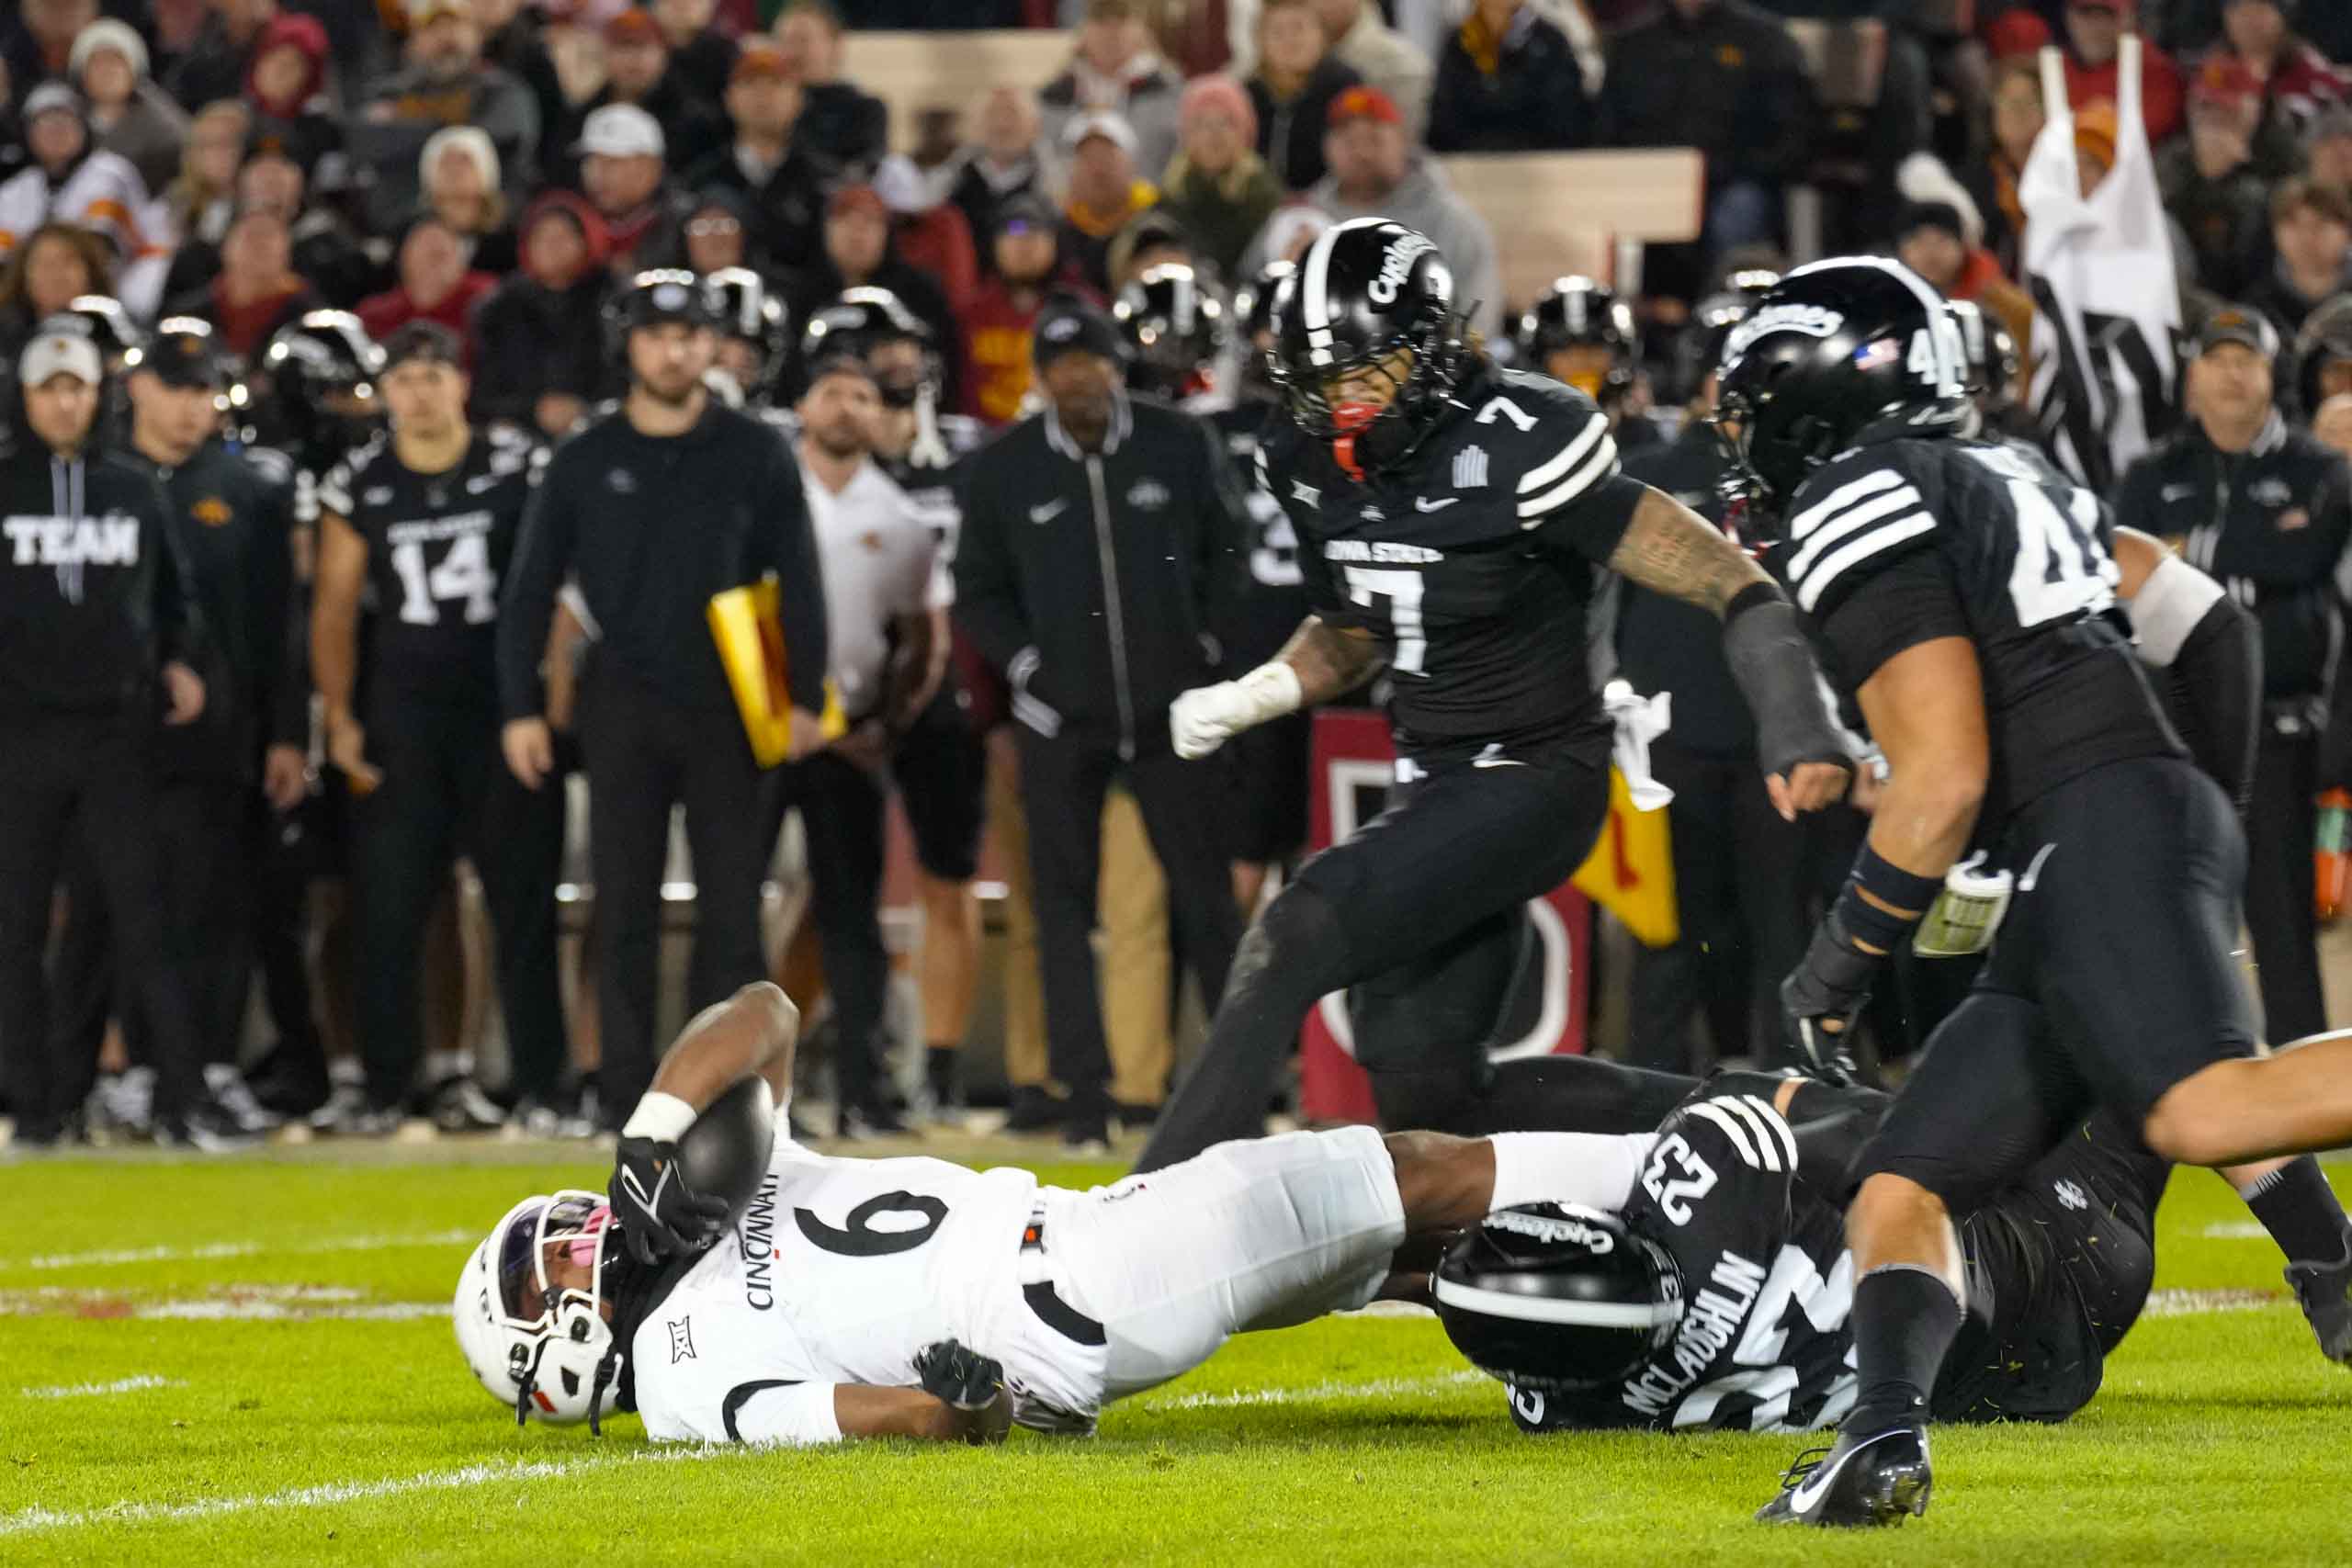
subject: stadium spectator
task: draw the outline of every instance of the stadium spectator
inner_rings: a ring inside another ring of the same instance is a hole
[[[149,75],[149,56],[144,40],[126,22],[104,17],[84,28],[74,42],[71,57],[71,77],[84,94],[96,147],[123,156],[137,170],[149,191],[161,190],[177,172],[188,126],[188,116]]]
[[[875,176],[874,186],[890,211],[895,246],[902,261],[933,279],[952,311],[967,304],[979,280],[978,248],[970,227],[960,208],[944,199],[939,179],[923,173],[910,156],[894,153],[884,160]]]
[[[1146,179],[1157,179],[1176,149],[1182,81],[1151,45],[1149,31],[1136,0],[1088,0],[1070,65],[1040,92],[1046,132],[1057,146],[1073,148],[1073,126],[1104,113],[1116,115],[1130,130],[1129,155],[1136,170]]]
[[[462,347],[462,367],[470,367],[476,352],[469,330],[474,309],[497,286],[498,279],[485,271],[469,269],[463,238],[435,215],[426,214],[410,224],[398,250],[397,284],[392,289],[360,301],[354,310],[371,337],[381,343],[396,329],[413,321],[429,321],[447,330]]]
[[[1236,279],[1241,254],[1284,196],[1281,184],[1255,151],[1256,115],[1247,93],[1232,78],[1219,75],[1198,77],[1186,85],[1181,109],[1182,145],[1164,175],[1161,209],[1180,224],[1197,252],[1225,279]]]
[[[1138,215],[1114,237],[1104,255],[1109,296],[1116,296],[1146,270],[1160,265],[1195,265],[1200,260],[1182,224],[1163,208],[1156,207]]]
[[[1075,281],[1064,267],[1059,227],[1051,210],[1035,196],[1019,193],[1000,203],[989,245],[992,270],[958,321],[965,353],[963,386],[964,412],[995,427],[1019,417],[1032,383],[1032,330],[1057,286]]]
[[[1330,173],[1306,194],[1309,205],[1334,220],[1385,215],[1435,240],[1453,269],[1456,299],[1476,303],[1472,324],[1490,335],[1498,331],[1502,318],[1502,291],[1494,241],[1486,222],[1455,196],[1432,160],[1408,145],[1397,106],[1375,89],[1360,85],[1347,90],[1332,106],[1325,147]]]
[[[10,80],[27,93],[44,80],[65,80],[72,74],[71,53],[75,39],[99,17],[98,0],[20,0],[20,6],[0,38],[0,59],[5,59]]]
[[[2323,404],[2312,425],[2312,435],[2321,443],[2348,458],[2352,458],[2352,393],[2337,393]]]
[[[277,210],[288,221],[293,271],[310,281],[326,303],[342,310],[385,285],[388,269],[372,260],[363,243],[334,208],[308,201],[309,184],[300,166],[283,150],[273,144],[256,148],[238,173],[234,189],[235,206],[267,206]],[[164,288],[164,299],[177,299],[208,286],[220,270],[220,246],[202,241],[188,241],[176,251]]]
[[[517,251],[495,149],[486,135],[469,125],[444,129],[428,141],[420,157],[419,175],[424,206],[462,241],[469,268],[502,276],[514,268]]]
[[[2094,103],[2114,104],[2118,95],[2118,57],[2120,35],[2137,18],[2138,0],[2064,0],[2064,71],[2070,104],[2078,111]],[[2141,55],[2143,118],[2151,145],[2161,143],[2178,130],[2184,122],[2184,86],[2178,67],[2165,51],[2144,40]]]
[[[2293,339],[2312,311],[2352,281],[2352,193],[2296,176],[2279,185],[2271,197],[2270,211],[2275,258],[2269,276],[2248,290],[2245,301],[2266,313],[2285,341]]]
[[[806,95],[781,49],[755,42],[735,57],[724,100],[734,128],[732,144],[717,150],[688,172],[685,184],[696,192],[727,191],[741,197],[750,231],[751,247],[763,268],[806,256],[816,247],[823,212],[823,169],[803,144],[801,128],[808,115]]]
[[[529,87],[482,60],[482,37],[466,0],[407,0],[410,28],[406,62],[375,84],[346,124],[346,147],[357,169],[373,180],[368,205],[372,228],[391,231],[414,206],[418,196],[418,159],[426,140],[447,125],[471,124],[490,135],[511,190],[526,189],[536,169],[533,155],[540,136],[537,105]]]
[[[2321,115],[2313,124],[2307,144],[2309,176],[2316,182],[2352,191],[2352,107],[2338,107]]]
[[[1809,152],[1814,117],[1803,56],[1780,23],[1740,0],[1670,0],[1655,20],[1620,34],[1610,48],[1600,106],[1601,139],[1617,147],[1695,146],[1706,156],[1707,204],[1702,243],[1713,256],[1738,245],[1771,243],[1779,231],[1784,186],[1801,175]]]
[[[203,28],[164,80],[175,99],[192,113],[217,101],[238,97],[243,91],[253,56],[264,28],[281,13],[278,0],[210,0],[210,10]]]
[[[1397,105],[1409,136],[1418,141],[1425,134],[1434,74],[1432,62],[1420,49],[1384,21],[1377,0],[1313,0],[1333,55]]]
[[[2297,0],[2226,0],[2222,12],[2223,39],[2216,52],[2242,62],[2259,85],[2267,110],[2300,136],[2327,109],[2352,99],[2352,73],[2333,64],[2293,28],[2291,17]]]
[[[633,6],[616,15],[603,28],[606,77],[604,86],[573,112],[564,141],[567,146],[578,140],[578,129],[595,111],[613,104],[633,104],[653,117],[662,127],[666,158],[673,171],[684,173],[721,148],[727,140],[727,127],[711,100],[703,99],[673,71],[665,36],[650,12]]]
[[[1320,21],[1310,0],[1270,0],[1260,14],[1258,67],[1247,83],[1256,118],[1255,147],[1284,190],[1298,191],[1312,186],[1328,171],[1322,144],[1333,102],[1362,80],[1354,71],[1329,54]]]
[[[530,92],[538,109],[539,138],[531,150],[536,166],[545,173],[563,149],[545,145],[552,130],[568,123],[571,106],[549,45],[548,22],[543,18],[541,7],[515,0],[472,0],[473,13],[483,38],[482,59],[521,82]],[[550,16],[560,7],[546,7]]]
[[[167,82],[173,71],[196,42],[214,13],[210,0],[151,0],[148,10],[153,31],[147,37],[151,46],[151,71],[159,84]]]
[[[717,0],[652,0],[652,13],[667,47],[673,74],[697,103],[715,104],[722,97],[731,76],[738,51],[737,41],[716,25]]]
[[[778,16],[773,34],[795,79],[801,85],[807,125],[799,133],[828,180],[868,178],[888,148],[888,107],[842,77],[842,25],[840,14],[827,0],[793,0]]]
[[[692,198],[672,183],[666,170],[662,129],[651,116],[634,105],[611,104],[590,115],[580,140],[582,189],[604,222],[608,243],[607,260],[616,275],[625,277],[641,270],[672,265],[683,257],[683,224]]]
[[[2003,276],[1996,260],[1981,245],[1982,222],[1976,212],[1948,200],[1909,202],[1898,216],[1893,231],[1898,258],[1950,299],[1976,302],[1998,317],[2018,344],[2029,342],[2031,310],[2030,298]]]
[[[17,359],[40,321],[66,312],[74,298],[110,292],[109,253],[104,243],[89,231],[65,223],[49,222],[33,231],[0,267],[0,382],[8,386],[8,406],[14,403],[13,369]]]
[[[1097,294],[1110,294],[1108,254],[1111,243],[1134,218],[1153,207],[1159,197],[1156,186],[1139,173],[1136,160],[1136,140],[1133,130],[1116,114],[1104,110],[1069,121],[1063,139],[1071,162],[1063,210],[1066,254],[1080,276]]]
[[[251,113],[240,99],[231,98],[208,105],[195,113],[175,177],[162,194],[168,222],[185,243],[195,243],[217,245],[226,230],[233,208],[236,179],[251,125]]]
[[[827,204],[821,254],[790,276],[786,295],[794,323],[806,323],[818,307],[853,287],[887,288],[930,329],[936,343],[952,355],[958,340],[955,318],[937,282],[897,256],[889,210],[871,185],[851,185],[837,190]]]
[[[272,204],[241,206],[223,238],[219,275],[199,292],[172,301],[168,314],[196,316],[211,323],[221,349],[241,363],[249,363],[256,350],[275,331],[324,303],[310,282],[292,271],[289,218]]]
[[[2188,132],[2157,152],[2156,170],[2165,209],[2188,238],[2200,287],[2224,298],[2239,298],[2267,273],[2270,251],[2267,186],[2254,164],[2255,136],[2262,117],[2259,84],[2236,62],[2209,60],[2199,71],[2188,90]]]
[[[243,94],[253,116],[252,137],[276,139],[302,166],[306,175],[315,175],[329,153],[340,152],[344,137],[325,92],[330,52],[328,34],[316,17],[287,13],[266,23],[256,39]]]
[[[14,236],[28,234],[51,220],[74,223],[96,232],[123,258],[114,291],[137,320],[153,318],[175,237],[165,230],[134,166],[116,153],[92,149],[80,96],[62,82],[45,82],[27,96],[22,109],[28,164],[0,185],[0,256],[12,248]]]
[[[1479,0],[1450,38],[1440,59],[1429,111],[1426,143],[1437,152],[1510,152],[1577,148],[1594,140],[1594,114],[1580,65],[1565,33],[1539,15],[1529,0]]]
[[[2025,219],[2018,190],[2024,165],[2046,119],[2037,69],[2030,55],[2001,61],[1994,68],[1988,91],[1988,131],[1983,150],[1961,165],[1961,178],[1986,225],[1984,243],[2007,275],[2016,279],[2021,273],[2021,238]]]
[[[948,186],[948,198],[962,210],[973,235],[980,243],[982,271],[993,271],[994,262],[988,238],[995,232],[999,205],[1012,197],[1023,195],[1050,199],[1047,149],[1041,137],[1039,114],[1033,97],[1016,87],[1001,85],[990,90],[977,117],[978,140],[956,154],[958,167]]]
[[[554,439],[568,434],[593,404],[612,389],[601,315],[608,288],[608,241],[603,221],[590,204],[572,193],[554,190],[528,208],[520,227],[520,268],[484,299],[473,323],[479,373],[474,381],[473,408],[484,422],[505,421]]]
[[[716,187],[705,191],[688,216],[684,231],[684,257],[687,269],[705,275],[731,267],[747,267],[765,275],[767,270],[752,253],[748,231],[748,212],[740,196],[731,190]]]

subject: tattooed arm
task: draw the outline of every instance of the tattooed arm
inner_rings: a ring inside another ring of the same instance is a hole
[[[1738,594],[1751,587],[1770,584],[1770,578],[1737,545],[1696,513],[1663,492],[1648,489],[1636,505],[1628,525],[1607,561],[1609,568],[1635,583],[1657,593],[1705,608],[1722,617]]]
[[[1318,616],[1309,615],[1275,657],[1295,671],[1300,686],[1300,705],[1311,705],[1330,700],[1352,689],[1375,674],[1386,659],[1371,631],[1331,625]]]

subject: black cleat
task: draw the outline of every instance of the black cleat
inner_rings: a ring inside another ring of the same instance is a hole
[[[1068,1118],[1065,1104],[1040,1086],[1023,1086],[1012,1089],[1008,1117],[1002,1131],[1014,1134],[1034,1134],[1054,1131]]]
[[[2341,1365],[2352,1366],[2352,1237],[2347,1237],[2344,1257],[2332,1263],[2294,1262],[2286,1269],[2285,1277],[2313,1331],[2324,1357]]]
[[[1927,1434],[1920,1425],[1905,1425],[1884,1428],[1864,1438],[1842,1431],[1832,1448],[1808,1450],[1783,1474],[1781,1492],[1755,1515],[1759,1522],[1848,1527],[1899,1525],[1906,1515],[1923,1515],[1930,1498],[1932,1481]]]

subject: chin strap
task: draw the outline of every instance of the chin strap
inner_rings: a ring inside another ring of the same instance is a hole
[[[593,1380],[589,1405],[589,1421],[592,1436],[601,1438],[601,1402],[604,1392],[611,1385],[617,1374],[623,1352],[616,1338],[614,1345],[600,1360]]]
[[[1332,424],[1339,433],[1332,441],[1333,457],[1353,480],[1361,484],[1366,478],[1356,453],[1358,435],[1371,426],[1382,411],[1376,405],[1354,401],[1338,404],[1332,411]]]

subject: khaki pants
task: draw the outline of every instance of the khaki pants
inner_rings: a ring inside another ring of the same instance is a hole
[[[1123,787],[1112,789],[1102,813],[1099,959],[1106,1039],[1113,1072],[1111,1093],[1121,1103],[1156,1107],[1164,1097],[1174,1055],[1170,1018],[1172,979],[1166,886],[1134,796]],[[1010,746],[990,746],[988,817],[1005,869],[1008,960],[1005,976],[1005,1066],[1008,1082],[1017,1088],[1045,1085],[1049,1075],[1035,915],[1032,908],[1026,826],[1016,763]]]

